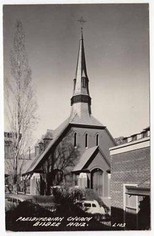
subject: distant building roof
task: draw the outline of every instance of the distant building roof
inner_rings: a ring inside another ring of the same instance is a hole
[[[18,159],[18,170],[21,174],[26,172],[34,160],[34,155],[35,157],[34,153],[31,153],[30,158],[30,159],[27,157],[22,159]],[[6,158],[5,161],[5,175],[9,175],[13,173],[13,169],[15,168],[15,162],[14,162],[15,160],[11,158]]]
[[[52,139],[54,134],[52,133],[55,131],[48,129],[47,130],[47,131],[45,135],[44,134],[44,139]]]
[[[120,145],[134,141],[142,139],[146,137],[150,137],[150,127],[146,127],[148,128],[144,128],[141,132],[132,134],[132,135],[125,137],[122,136],[122,137],[115,138],[115,140],[118,146],[119,145]]]

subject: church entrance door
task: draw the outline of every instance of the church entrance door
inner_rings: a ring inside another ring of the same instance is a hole
[[[100,196],[103,196],[103,171],[101,169],[97,168],[98,169],[94,169],[91,174],[91,180],[92,186],[91,186],[94,191],[98,193],[97,194]]]

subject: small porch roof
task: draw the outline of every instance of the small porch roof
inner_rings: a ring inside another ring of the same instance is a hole
[[[72,172],[76,172],[81,171],[84,167],[85,165],[88,161],[94,154],[98,148],[98,146],[94,146],[94,147],[87,149],[85,151],[81,157],[78,163],[74,168]]]
[[[78,163],[74,168],[72,171],[73,172],[80,173],[81,171],[84,172],[88,172],[87,166],[90,165],[87,163],[90,163],[95,157],[98,152],[100,152],[103,157],[108,165],[110,169],[110,164],[107,158],[100,148],[98,147],[100,146],[95,146],[90,148],[89,148],[85,150],[85,151],[82,155]]]
[[[150,196],[150,188],[148,187],[143,187],[131,186],[127,186],[126,193],[126,194],[138,196]]]

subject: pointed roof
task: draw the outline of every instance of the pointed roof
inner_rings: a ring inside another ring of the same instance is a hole
[[[40,156],[35,158],[29,167],[24,174],[34,171],[34,170],[38,165],[48,154],[54,145],[60,138],[68,127],[72,125],[86,125],[96,127],[102,127],[103,129],[107,127],[104,126],[92,116],[87,120],[83,118],[79,118],[77,115],[73,118],[69,117],[55,130],[54,130],[53,134],[53,138],[50,142],[46,149],[44,151]]]
[[[75,113],[74,117],[71,117],[69,123],[70,121],[70,124],[86,125],[90,126],[99,127],[105,128],[105,126],[94,117],[91,115],[87,116],[86,114],[83,114],[80,118],[77,113],[76,115]]]
[[[85,151],[82,155],[78,163],[74,168],[72,172],[77,172],[87,168],[87,163],[89,166],[88,162],[91,162],[98,152],[99,151],[110,168],[110,163],[107,157],[106,156],[99,147],[100,146],[95,146],[90,148],[89,148],[85,150]]]
[[[78,53],[76,71],[75,75],[74,84],[73,95],[71,99],[71,104],[72,108],[71,110],[71,114],[73,117],[76,113],[77,114],[82,117],[83,113],[86,113],[87,117],[91,114],[91,98],[89,92],[89,81],[87,73],[86,63],[85,54],[84,43],[83,34],[83,30],[81,27],[81,34],[79,42],[79,49]]]
[[[79,48],[77,60],[77,64],[76,68],[75,77],[76,82],[75,83],[74,94],[72,95],[74,95],[80,94],[89,95],[89,91],[88,86],[84,86],[83,88],[82,83],[82,78],[86,78],[87,82],[88,80],[88,78],[86,64],[85,54],[84,43],[83,35],[83,31],[81,28],[81,34],[79,42]]]
[[[87,77],[86,61],[85,58],[84,42],[83,35],[83,31],[81,28],[81,35],[79,43],[79,49],[78,54],[77,65],[76,69],[75,78],[79,77],[77,76],[83,77],[81,76],[86,77]]]
[[[67,119],[54,131],[54,135],[53,139],[52,139],[47,147],[44,151],[37,159],[37,156],[31,165],[27,170],[26,172],[28,173],[34,170],[37,166],[45,157],[49,152],[55,143],[61,136],[68,126],[69,124],[69,118]]]
[[[79,171],[84,168],[84,167],[88,161],[93,155],[98,148],[98,146],[94,146],[94,147],[86,149],[85,151],[81,157],[77,165],[74,167],[73,172],[78,171]]]

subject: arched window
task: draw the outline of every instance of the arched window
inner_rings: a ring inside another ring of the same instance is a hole
[[[96,138],[96,146],[100,145],[99,144],[99,135],[97,133]]]
[[[77,145],[77,135],[78,134],[74,133],[74,147],[78,146]]]
[[[88,134],[85,134],[85,147],[88,147]]]

